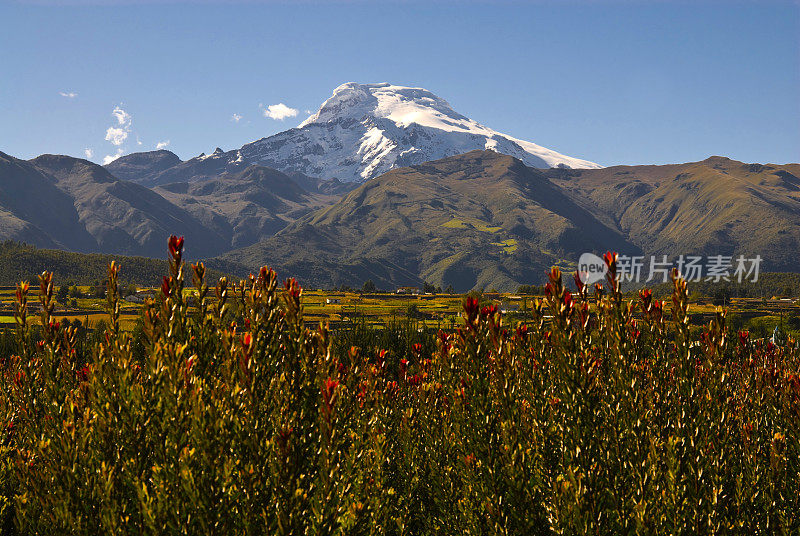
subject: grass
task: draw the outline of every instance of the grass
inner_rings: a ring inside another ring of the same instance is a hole
[[[503,249],[504,253],[509,254],[513,254],[517,249],[517,239],[508,239],[501,242],[495,242],[491,243],[492,245],[499,246]]]
[[[468,227],[466,223],[462,220],[455,218],[443,224],[442,226],[447,228],[464,229]]]
[[[503,228],[499,226],[493,226],[490,224],[481,220],[471,218],[464,220],[455,218],[441,225],[445,228],[462,229],[472,228],[481,232],[494,233],[499,231]]]

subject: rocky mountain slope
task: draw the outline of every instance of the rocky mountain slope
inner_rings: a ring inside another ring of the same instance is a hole
[[[477,287],[512,289],[518,284],[541,282],[543,270],[556,263],[571,269],[582,252],[612,250],[631,255],[739,255],[763,257],[762,271],[800,271],[794,257],[800,245],[800,165],[748,164],[717,156],[695,163],[654,166],[620,166],[596,169],[536,169],[519,160],[487,149],[392,170],[357,186],[345,195],[320,191],[321,182],[302,174],[290,175],[255,164],[208,178],[169,183],[153,188],[118,179],[103,168],[85,160],[48,154],[26,162],[0,153],[0,238],[24,241],[37,246],[77,251],[162,257],[165,237],[171,234],[185,235],[191,257],[211,257],[226,270],[254,269],[266,263],[313,286],[360,285],[368,278],[385,288],[425,281],[462,290]],[[170,156],[161,154],[126,163],[121,169],[143,174]],[[353,187],[354,183],[328,182],[334,189]]]
[[[111,174],[120,179],[137,182],[143,177],[154,175],[180,164],[182,162],[178,156],[170,151],[166,150],[159,150],[155,151],[134,153],[120,157],[104,166]]]
[[[555,263],[572,269],[582,252],[614,250],[627,255],[668,255],[673,262],[680,255],[762,255],[764,271],[799,271],[794,259],[800,239],[800,165],[751,165],[715,156],[703,162],[664,166],[625,166],[586,170],[536,170],[513,158],[488,151],[474,151],[466,154],[395,170],[367,182],[331,207],[307,216],[266,241],[222,257],[251,266],[269,264],[316,285],[359,285],[369,277],[387,288],[406,283],[430,282],[463,290],[478,287],[512,290],[518,284],[542,281],[543,270]]]
[[[97,247],[97,242],[81,223],[80,217],[71,197],[65,192],[57,187],[55,179],[44,172],[31,163],[0,152],[0,238],[21,241],[45,247],[51,247],[81,251],[88,251]]]
[[[772,271],[799,271],[796,254],[800,246],[800,165],[748,164],[715,155],[701,162],[656,166],[618,166],[594,170],[551,170],[543,172],[555,184],[561,187],[573,200],[649,254],[675,256],[692,254],[761,256],[764,260],[763,268]]]
[[[163,257],[166,237],[172,234],[184,235],[187,240],[187,253],[195,257],[209,257],[262,240],[309,212],[334,203],[339,197],[335,194],[309,192],[283,173],[256,166],[210,180],[193,183],[176,183],[154,190],[133,182],[119,179],[100,166],[88,161],[67,156],[44,155],[26,162],[0,152],[0,240],[14,240],[40,247],[57,248],[72,251]],[[158,159],[144,159],[140,171]],[[132,166],[122,166],[124,176]]]
[[[239,172],[224,174],[220,177],[199,182],[183,182],[167,184],[153,189],[161,196],[190,213],[205,225],[223,236],[230,237],[228,247],[232,248],[250,245],[276,233],[287,225],[312,211],[335,203],[340,196],[307,191],[285,174],[271,169],[259,166],[251,166]]]
[[[225,249],[226,238],[207,227],[189,213],[169,202],[152,190],[131,182],[117,179],[102,167],[85,160],[55,155],[42,155],[29,162],[52,178],[54,185],[72,200],[73,210],[77,212],[81,227],[95,240],[97,246],[88,248],[69,248],[81,251],[93,251],[129,255],[162,256],[165,249],[164,237],[172,233],[185,234],[189,243],[194,242],[191,253],[198,256],[211,255]]]
[[[301,219],[273,237],[251,247],[226,255],[224,259],[254,266],[268,264],[315,285],[359,284],[368,278],[387,288],[404,283],[411,284],[426,281],[463,290],[478,287],[510,288],[523,282],[538,281],[546,267],[576,258],[585,250],[637,250],[617,231],[604,224],[551,183],[540,171],[526,166],[515,158],[490,151],[474,151],[466,154],[391,171],[365,183],[334,205]]]

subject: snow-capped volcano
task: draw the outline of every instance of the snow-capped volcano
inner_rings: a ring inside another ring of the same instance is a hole
[[[387,84],[367,84],[347,83],[338,87],[320,109],[297,127],[248,144],[237,150],[225,153],[217,152],[202,158],[217,160],[220,164],[234,166],[257,164],[288,172],[298,172],[313,177],[346,181],[365,181],[396,167],[412,165],[472,151],[488,149],[518,158],[531,167],[601,168],[598,164],[564,155],[538,145],[496,132],[454,111],[448,103],[428,90]]]

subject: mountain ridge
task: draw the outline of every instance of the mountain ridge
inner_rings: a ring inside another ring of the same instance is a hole
[[[252,266],[268,264],[318,285],[358,284],[356,273],[348,274],[348,267],[357,265],[380,273],[388,264],[416,277],[395,280],[373,278],[374,282],[387,288],[395,284],[426,281],[463,290],[479,286],[513,287],[523,281],[534,279],[549,266],[577,256],[586,248],[604,249],[637,248],[566,196],[536,169],[528,167],[515,158],[490,151],[473,151],[468,153],[391,171],[364,183],[334,205],[310,214],[256,245],[223,255],[222,259]],[[286,244],[302,244],[301,248],[290,248]]]
[[[361,183],[393,169],[477,150],[490,150],[516,157],[530,167],[601,168],[599,164],[565,155],[539,145],[495,131],[454,111],[448,102],[425,89],[386,84],[361,84],[350,82],[339,86],[317,111],[297,127],[245,144],[241,148],[227,151],[218,148],[211,154],[203,154],[167,168],[145,174],[139,179],[131,176],[131,180],[150,186],[173,182],[200,180],[239,170],[254,164],[276,169],[285,173],[297,173],[319,179]],[[121,168],[124,162],[108,164],[112,170]]]

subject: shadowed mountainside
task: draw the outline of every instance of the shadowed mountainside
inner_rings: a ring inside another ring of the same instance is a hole
[[[620,166],[591,170],[544,170],[545,174],[578,204],[591,212],[608,226],[625,235],[630,241],[649,254],[675,256],[683,254],[763,256],[765,269],[772,271],[798,271],[796,252],[800,246],[800,164],[774,165],[748,164],[716,156],[700,162],[657,166]]]
[[[184,209],[210,228],[222,235],[230,238],[229,247],[247,246],[274,234],[290,223],[316,209],[331,205],[337,201],[339,196],[306,191],[284,173],[259,166],[252,166],[236,173],[224,174],[220,178],[197,182],[186,182],[167,184],[153,190],[174,204]]]
[[[474,151],[465,154],[406,168],[395,169],[365,183],[333,206],[310,215],[289,226],[279,234],[258,244],[223,257],[253,267],[265,263],[317,285],[361,284],[366,272],[373,272],[375,284],[386,286],[424,281],[463,290],[475,287],[509,288],[521,283],[539,279],[546,267],[577,258],[584,250],[637,249],[617,231],[605,225],[552,184],[539,170],[527,167],[515,158],[489,151]]]
[[[584,251],[653,255],[742,255],[763,257],[762,271],[799,271],[794,258],[800,243],[800,165],[747,164],[716,156],[700,162],[657,166],[618,166],[601,169],[534,169],[514,158],[491,151],[476,151],[387,172],[340,196],[353,185],[282,173],[259,165],[239,168],[209,178],[204,176],[151,188],[117,178],[103,168],[85,160],[47,154],[27,162],[0,153],[0,239],[22,240],[40,247],[129,255],[163,256],[165,236],[184,235],[193,258],[217,256],[212,262],[238,270],[268,264],[313,286],[360,285],[368,279],[385,288],[426,281],[463,290],[477,287],[513,289],[517,284],[542,282],[542,271],[555,263],[571,270]],[[121,169],[143,174],[175,160],[167,150],[125,160]]]
[[[97,242],[97,252],[158,257],[163,256],[165,236],[175,233],[185,235],[192,249],[190,254],[200,256],[212,255],[224,250],[227,244],[225,237],[206,227],[196,218],[149,189],[131,182],[117,179],[102,167],[85,160],[55,155],[43,155],[30,161],[35,166],[53,178],[57,187],[71,198],[82,225]]]
[[[42,155],[28,162],[0,153],[0,240],[16,240],[40,247],[57,248],[71,251],[159,257],[163,255],[165,237],[174,234],[186,236],[189,253],[197,258],[218,255],[236,247],[247,246],[267,237],[309,212],[333,203],[340,197],[334,193],[308,192],[287,175],[268,168],[254,166],[207,181],[166,185],[162,188],[152,189],[114,176],[106,169],[86,160],[56,155]],[[157,151],[156,160],[168,158],[172,153]],[[145,158],[140,168],[153,160]]]

